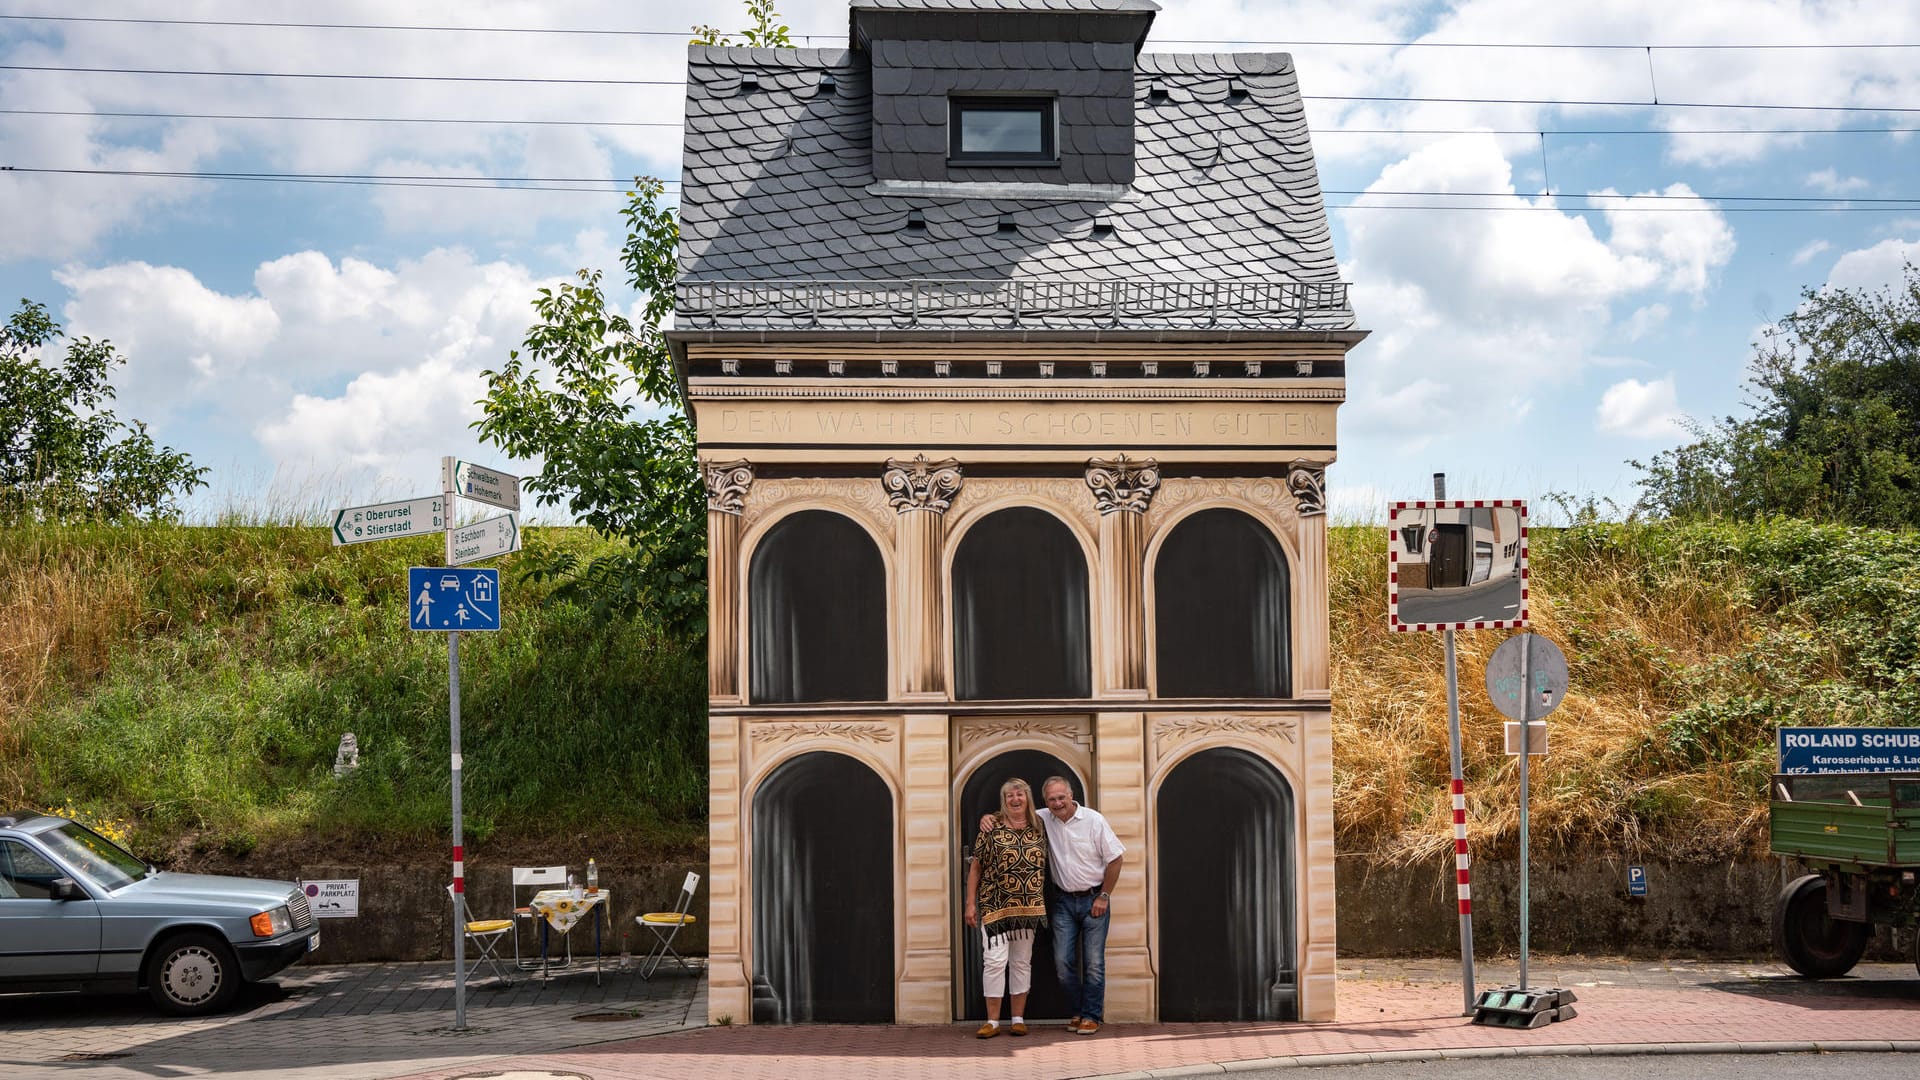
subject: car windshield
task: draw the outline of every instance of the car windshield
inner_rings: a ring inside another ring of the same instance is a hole
[[[147,864],[105,838],[77,823],[69,822],[39,836],[40,841],[64,861],[107,890],[114,891],[148,876],[153,872]]]

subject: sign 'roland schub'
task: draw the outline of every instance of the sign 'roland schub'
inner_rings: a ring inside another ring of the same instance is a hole
[[[1834,727],[1780,727],[1778,732],[1779,773],[1790,774],[1920,771],[1920,728]]]

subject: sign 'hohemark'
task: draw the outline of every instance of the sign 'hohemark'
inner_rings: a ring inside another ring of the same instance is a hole
[[[512,511],[520,510],[519,478],[475,463],[460,460],[450,457],[443,457],[443,487],[456,495]]]

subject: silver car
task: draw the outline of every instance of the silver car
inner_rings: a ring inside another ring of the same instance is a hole
[[[243,982],[268,979],[319,946],[305,893],[290,882],[161,871],[73,820],[31,812],[0,816],[0,992],[67,989],[124,990],[145,987],[161,1010],[180,1015],[201,1015],[230,1005]]]

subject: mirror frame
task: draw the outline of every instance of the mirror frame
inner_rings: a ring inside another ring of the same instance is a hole
[[[1529,602],[1530,590],[1528,541],[1529,521],[1526,501],[1517,499],[1490,500],[1408,500],[1391,502],[1388,507],[1387,534],[1387,612],[1389,629],[1395,632],[1423,632],[1482,629],[1525,628],[1529,626]],[[1400,523],[1401,514],[1431,510],[1453,510],[1479,508],[1509,508],[1517,510],[1519,525],[1518,573],[1520,589],[1520,605],[1517,619],[1439,623],[1411,623],[1402,621],[1400,609],[1400,561],[1405,552]]]

